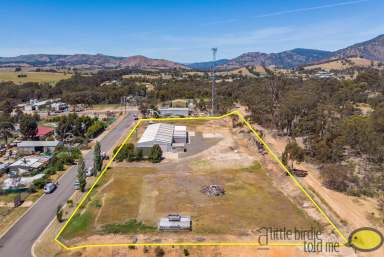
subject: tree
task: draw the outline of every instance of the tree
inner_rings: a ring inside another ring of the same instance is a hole
[[[162,151],[161,147],[157,144],[155,144],[151,149],[149,155],[149,160],[153,161],[151,162],[154,163],[159,163],[161,161],[162,157]]]
[[[101,151],[101,147],[99,142],[96,142],[94,149],[94,171],[95,175],[99,172],[100,172],[102,168],[102,164]]]
[[[126,160],[130,162],[134,161],[136,159],[135,150],[135,149],[134,145],[130,143],[131,144],[127,144],[126,155],[127,153],[126,158]]]
[[[5,142],[5,144],[8,144],[8,138],[12,136],[12,134],[11,132],[14,128],[12,123],[11,122],[3,121],[5,122],[0,122],[0,134],[1,138],[3,138]]]
[[[136,156],[135,155],[135,148],[133,144],[131,143],[127,144],[125,144],[122,146],[115,159],[119,162],[126,160],[130,161],[130,162],[135,160]],[[119,146],[115,148],[113,152],[116,154],[120,147],[121,146]]]
[[[105,130],[106,126],[103,122],[99,121],[95,121],[87,130],[86,135],[89,138],[94,138],[96,137]]]
[[[24,115],[21,120],[20,125],[20,131],[25,138],[30,139],[34,138],[36,136],[38,127],[37,122],[32,116],[28,115]]]
[[[298,145],[296,141],[290,141],[286,146],[282,156],[282,161],[286,166],[290,160],[291,162],[291,168],[293,171],[294,167],[294,161],[301,162],[304,160],[304,150]]]
[[[56,217],[59,223],[61,223],[63,220],[63,216],[62,205],[59,204],[57,207],[56,213]]]
[[[81,157],[78,164],[77,176],[79,183],[80,191],[83,192],[85,191],[86,183],[86,176],[85,163],[83,158]]]
[[[144,157],[143,150],[139,148],[135,150],[137,151],[135,153],[136,157],[136,161],[140,161],[144,159]]]

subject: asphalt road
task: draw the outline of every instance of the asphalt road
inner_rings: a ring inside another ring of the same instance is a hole
[[[67,200],[74,192],[74,183],[77,172],[76,165],[67,171],[60,179],[58,188],[51,194],[45,195],[28,211],[26,215],[17,222],[0,240],[0,257],[32,257],[31,250],[32,246],[35,241],[56,215],[56,209],[59,204],[65,204]],[[113,147],[116,142],[133,122],[132,115],[128,115],[100,141],[102,151],[108,152]],[[87,165],[92,163],[93,154],[91,150],[84,158]]]

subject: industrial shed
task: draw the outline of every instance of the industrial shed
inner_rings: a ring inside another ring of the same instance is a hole
[[[23,154],[32,154],[36,152],[53,153],[56,149],[56,148],[63,145],[63,142],[59,141],[23,141],[19,143],[18,142],[17,147],[18,153]]]
[[[141,137],[135,147],[143,150],[144,154],[148,154],[149,150],[155,145],[158,144],[161,148],[163,152],[168,152],[172,150],[173,137],[174,129],[174,125],[161,123],[155,123],[157,124],[152,124],[148,126]]]

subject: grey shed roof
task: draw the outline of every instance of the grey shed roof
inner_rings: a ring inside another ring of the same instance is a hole
[[[60,141],[23,141],[19,143],[18,142],[17,147],[56,147],[62,144],[62,142]]]
[[[174,125],[161,123],[155,123],[157,124],[152,124],[147,127],[142,136],[139,140],[137,145],[148,143],[158,143],[171,144],[173,139],[173,137]]]

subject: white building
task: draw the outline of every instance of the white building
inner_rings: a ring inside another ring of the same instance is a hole
[[[62,146],[64,142],[58,141],[23,141],[17,144],[17,149],[20,154],[32,154],[38,152],[51,153],[55,151],[57,147]]]
[[[148,126],[141,137],[136,145],[136,147],[143,150],[145,155],[149,153],[150,148],[157,144],[159,145],[163,152],[168,152],[172,151],[172,147],[176,146],[179,148],[184,147],[187,142],[188,135],[186,126],[175,126],[171,124],[158,123],[152,124]]]
[[[174,128],[173,139],[173,143],[187,143],[187,131],[186,126],[175,126]]]
[[[176,214],[170,214],[165,218],[161,218],[158,225],[158,229],[161,231],[173,231],[188,230],[188,231],[192,230],[192,221],[190,216],[183,216]]]
[[[163,152],[167,152],[172,150],[172,148],[174,127],[175,126],[170,124],[156,123],[157,124],[152,124],[148,126],[141,137],[136,145],[137,148],[143,149],[144,152],[152,147],[156,144],[158,144],[161,148]]]
[[[9,170],[11,174],[16,175],[21,175],[37,170],[39,170],[46,166],[49,162],[51,158],[52,157],[46,156],[36,156],[32,155],[34,156],[27,156],[19,159],[15,162],[9,165]]]
[[[189,116],[189,108],[159,108],[160,116],[163,117],[185,117]]]
[[[68,111],[69,107],[68,104],[62,102],[56,102],[58,103],[53,103],[52,102],[51,107],[54,112],[64,112]]]

